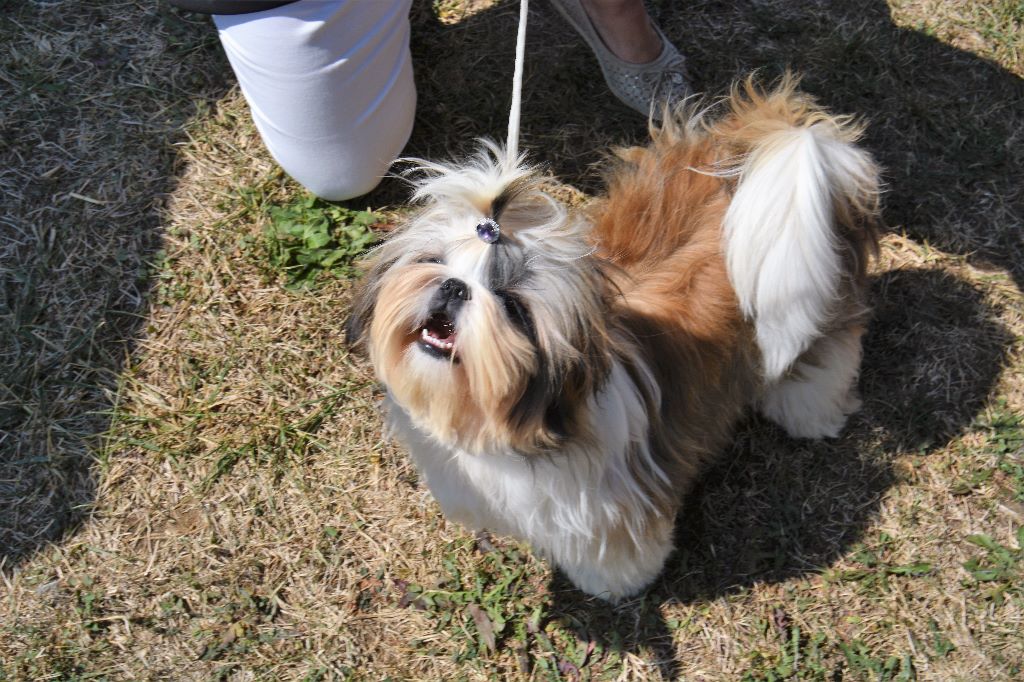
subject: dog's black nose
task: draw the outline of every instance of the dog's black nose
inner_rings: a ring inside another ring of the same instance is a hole
[[[440,292],[442,300],[449,301],[452,299],[456,299],[460,301],[465,301],[470,300],[471,296],[468,286],[463,281],[456,278],[451,278],[444,281],[440,287]]]

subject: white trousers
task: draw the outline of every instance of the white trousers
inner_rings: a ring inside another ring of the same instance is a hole
[[[328,200],[342,200],[362,195],[374,188],[407,142],[412,129],[416,100],[409,43],[409,10],[412,0],[302,0],[285,6],[251,14],[214,16],[221,40],[266,147],[286,172],[315,194]]]

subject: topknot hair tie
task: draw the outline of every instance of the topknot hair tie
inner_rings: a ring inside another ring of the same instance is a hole
[[[493,244],[500,238],[501,229],[499,224],[493,218],[486,218],[476,225],[476,230],[477,236],[486,243]]]

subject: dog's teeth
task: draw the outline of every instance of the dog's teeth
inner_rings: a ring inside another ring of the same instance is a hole
[[[454,348],[454,342],[448,342],[436,337],[426,326],[420,330],[420,337],[423,342],[437,349],[447,351],[452,351]]]

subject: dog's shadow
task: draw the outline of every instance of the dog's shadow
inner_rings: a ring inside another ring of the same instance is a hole
[[[645,597],[618,608],[585,597],[559,575],[552,583],[553,613],[575,625],[578,636],[654,656],[668,680],[676,678],[677,664],[672,654],[672,635],[658,608],[667,602],[710,601],[760,583],[782,581],[822,571],[841,557],[863,534],[878,510],[881,497],[899,477],[892,465],[895,456],[909,452],[926,453],[949,442],[968,426],[985,402],[1003,364],[1012,335],[985,305],[981,291],[941,270],[895,270],[875,277],[871,287],[876,313],[865,343],[864,364],[860,384],[864,408],[852,418],[843,436],[831,441],[790,440],[780,429],[755,415],[742,426],[730,450],[690,496],[677,521],[676,551],[663,574]]]

